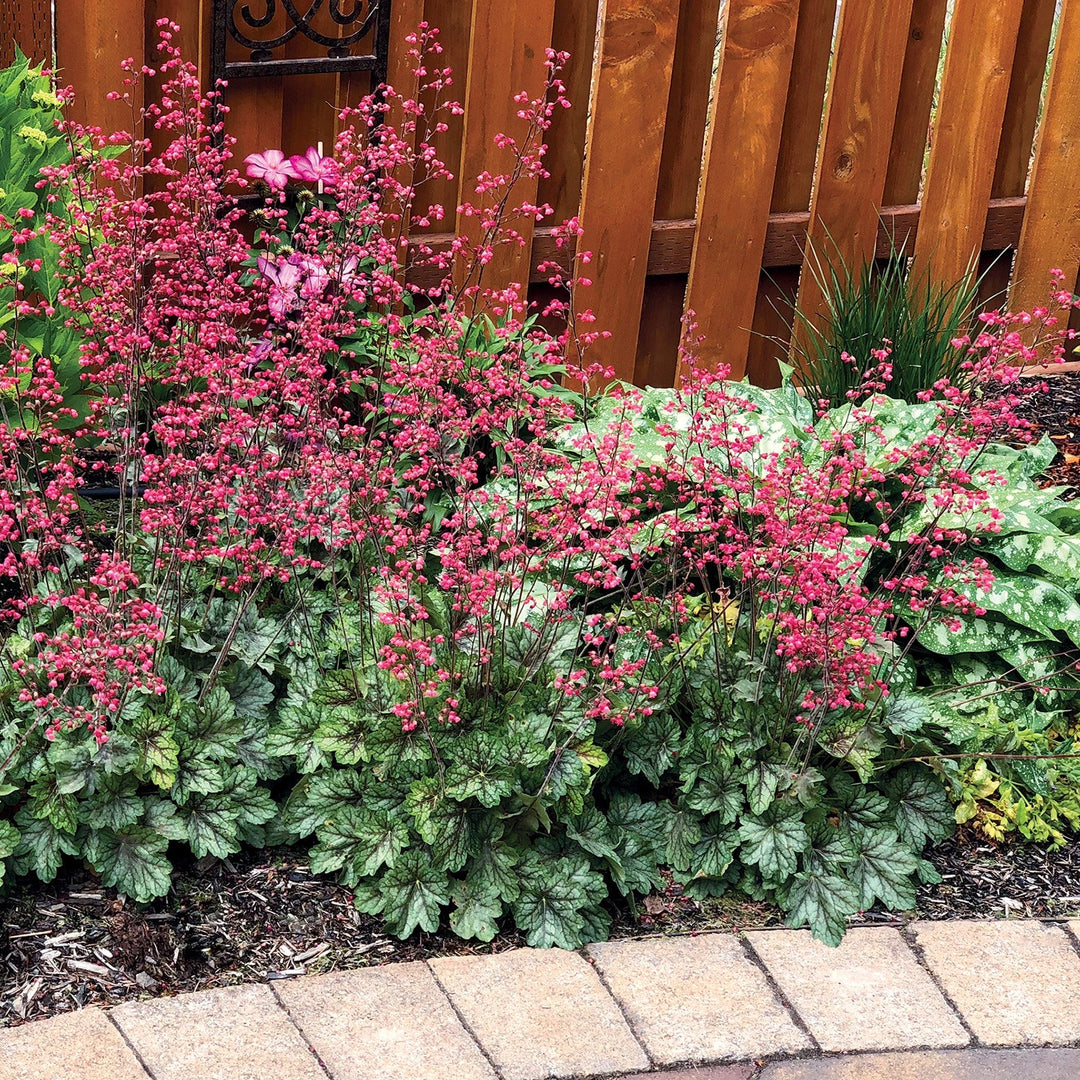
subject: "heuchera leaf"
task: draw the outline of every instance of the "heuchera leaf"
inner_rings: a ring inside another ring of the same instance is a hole
[[[76,855],[79,849],[73,837],[55,828],[48,820],[35,818],[25,807],[15,817],[21,836],[14,853],[14,868],[16,873],[25,874],[32,870],[41,881],[49,882],[56,876],[64,855]]]
[[[915,888],[912,876],[918,869],[919,860],[901,840],[895,830],[885,827],[873,829],[855,825],[850,832],[855,856],[850,868],[851,881],[859,891],[859,904],[861,908],[869,908],[877,898],[891,911],[910,911],[915,905]]]
[[[322,823],[317,830],[318,842],[310,852],[311,872],[320,873],[341,870],[342,881],[347,885],[355,885],[360,879],[374,875],[385,865],[391,868],[408,842],[409,830],[400,813],[394,816],[386,812],[373,812],[357,805],[340,807],[333,818]]]
[[[734,766],[708,765],[698,772],[696,781],[685,797],[686,805],[703,813],[717,816],[721,824],[728,824],[735,821],[743,807],[745,799],[744,788]]]
[[[680,726],[675,717],[668,712],[647,718],[628,732],[622,748],[627,768],[631,773],[644,775],[653,786],[659,787],[661,776],[674,765],[681,740]]]
[[[116,888],[138,902],[145,902],[167,893],[170,883],[171,865],[165,853],[169,842],[158,833],[144,827],[135,827],[120,833],[105,829],[92,831],[86,846],[86,857],[101,877],[103,885]]]
[[[160,788],[167,789],[171,787],[176,777],[179,747],[173,736],[173,723],[170,718],[147,709],[136,719],[129,733],[140,755],[137,770],[139,776]]]
[[[425,852],[414,849],[404,853],[393,868],[386,871],[380,882],[384,903],[382,910],[390,931],[400,938],[405,938],[417,927],[427,932],[434,932],[438,927],[441,908],[450,902],[449,880],[445,872],[433,868]]]
[[[466,939],[473,938],[484,942],[491,941],[498,930],[498,920],[502,914],[503,904],[497,895],[470,880],[455,884],[452,895],[455,906],[449,917],[450,926],[457,935]]]
[[[602,878],[591,869],[586,858],[545,859],[532,851],[523,858],[520,871],[521,895],[512,905],[518,928],[525,932],[527,944],[540,948],[556,946],[567,949],[577,948],[581,943],[585,923],[582,912],[590,903],[590,894],[598,884],[602,891]]]
[[[896,826],[902,839],[915,851],[921,851],[927,843],[939,841],[952,834],[955,828],[954,813],[941,781],[927,769],[907,768],[898,771],[887,779],[885,789],[892,800]]]
[[[742,842],[740,853],[746,863],[757,865],[767,882],[779,884],[795,872],[799,855],[809,846],[809,836],[801,818],[802,808],[797,804],[775,804],[763,814],[745,818],[738,831],[739,838]]]
[[[859,891],[848,879],[816,866],[795,876],[787,892],[787,925],[794,927],[809,926],[814,937],[831,946],[839,945],[847,924],[847,917],[859,910]]]

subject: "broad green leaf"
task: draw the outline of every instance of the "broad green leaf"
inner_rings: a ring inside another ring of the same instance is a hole
[[[232,700],[224,686],[215,686],[202,702],[185,708],[177,721],[176,732],[183,750],[205,759],[230,760],[235,757],[237,745],[244,734],[244,722],[238,717]]]
[[[514,791],[513,775],[504,749],[497,738],[471,732],[454,745],[455,759],[447,770],[445,793],[449,798],[462,802],[473,797],[485,807],[496,807]],[[554,781],[551,785],[556,796],[564,793],[555,789]]]
[[[941,780],[927,769],[911,767],[896,771],[885,781],[884,789],[892,801],[895,824],[902,839],[914,851],[921,851],[928,842],[937,842],[952,834],[955,827],[954,814]]]
[[[169,842],[158,833],[144,827],[135,827],[120,833],[105,829],[92,831],[86,845],[86,857],[100,875],[104,886],[114,887],[139,903],[147,902],[166,893],[170,885],[171,865],[165,853]]]
[[[222,675],[222,681],[233,702],[236,714],[242,719],[266,720],[269,715],[269,707],[274,699],[274,685],[264,672],[257,667],[237,663],[230,666]]]
[[[798,804],[775,804],[763,814],[745,817],[736,834],[742,842],[740,853],[746,863],[757,865],[767,882],[778,883],[792,875],[796,871],[798,857],[809,846],[809,836],[801,817],[802,809]]]
[[[268,752],[275,756],[295,758],[297,771],[301,773],[312,773],[328,764],[327,756],[315,740],[325,718],[325,708],[313,702],[309,701],[302,705],[287,705],[279,710],[278,719],[271,729],[266,744]]]
[[[700,816],[693,811],[677,810],[669,815],[669,824],[665,855],[667,863],[673,868],[684,871],[690,868],[693,858],[694,847],[701,838]]]
[[[787,894],[787,925],[793,927],[809,926],[814,937],[830,946],[839,946],[847,925],[847,918],[859,910],[859,891],[847,878],[818,866],[794,876]]]
[[[521,892],[519,898],[512,904],[517,927],[525,933],[527,943],[536,948],[559,947],[573,950],[580,945],[585,922],[581,910],[589,905],[592,879],[602,880],[589,866],[586,859],[545,859],[534,853],[528,853],[521,863]]]
[[[237,812],[228,806],[217,796],[196,796],[186,805],[178,808],[178,816],[186,826],[188,843],[193,853],[199,858],[210,855],[223,859],[239,850]]]
[[[694,845],[689,869],[707,877],[719,879],[725,874],[731,865],[739,842],[735,830],[731,828],[716,815],[711,815],[702,822],[700,829],[700,838]]]
[[[451,929],[459,936],[466,939],[474,938],[484,942],[491,941],[498,931],[498,920],[502,914],[503,904],[498,896],[476,885],[471,881],[455,883],[452,895],[455,906],[449,917]]]
[[[859,906],[864,909],[870,907],[877,898],[889,911],[911,911],[915,905],[915,887],[911,876],[917,871],[919,860],[901,840],[895,830],[886,827],[876,828],[854,826],[851,831],[854,858],[850,868],[850,879],[859,892]]]
[[[120,831],[136,823],[144,811],[144,799],[138,796],[138,779],[132,774],[114,774],[103,778],[94,795],[82,802],[79,812],[82,821],[94,827],[102,827]]]
[[[569,819],[566,826],[568,838],[576,842],[586,851],[593,855],[601,858],[615,856],[617,839],[601,811],[591,804],[576,818]]]
[[[449,880],[445,872],[433,868],[424,852],[414,849],[405,852],[392,868],[387,870],[379,883],[385,901],[382,911],[390,931],[400,938],[405,938],[417,927],[427,932],[435,932],[438,928],[441,908],[450,902]]]
[[[749,805],[752,814],[758,815],[763,814],[776,798],[778,793],[790,787],[792,779],[791,772],[780,765],[758,762],[747,769],[744,780],[746,787]]]
[[[310,851],[311,872],[322,873],[341,870],[342,881],[347,885],[354,885],[361,879],[374,875],[384,866],[393,867],[398,857],[408,844],[409,830],[400,815],[392,815],[384,811],[369,811],[359,806],[348,806],[340,809],[333,818],[322,823],[317,830],[318,842]]]
[[[674,765],[681,741],[681,731],[678,721],[669,713],[661,713],[644,719],[628,731],[622,748],[627,768],[631,773],[644,775],[654,787],[659,787],[662,775]]]
[[[320,749],[333,756],[340,765],[355,765],[369,759],[366,738],[369,722],[367,715],[358,707],[349,705],[338,705],[330,708],[316,735],[316,741]]]
[[[15,817],[21,837],[14,853],[13,869],[19,876],[33,871],[41,881],[48,882],[54,879],[65,855],[76,855],[80,851],[74,837],[57,829],[46,819],[34,818],[25,807]]]
[[[684,784],[683,790],[688,792],[685,798],[686,805],[705,814],[716,815],[722,825],[736,821],[745,803],[744,787],[733,765],[707,765],[698,772],[696,781],[690,789]]]
[[[474,891],[483,892],[498,896],[507,901],[515,900],[519,894],[519,883],[516,867],[521,854],[502,837],[503,826],[501,822],[488,818],[480,822],[470,836],[471,857],[467,879]]]
[[[129,733],[139,754],[137,773],[140,777],[162,789],[169,789],[175,781],[178,764],[178,745],[173,736],[174,727],[171,719],[148,709],[141,714],[134,723]]]
[[[68,833],[75,833],[78,823],[78,799],[72,794],[64,793],[58,789],[58,779],[55,773],[46,772],[36,779],[30,788],[30,798],[27,805],[34,817],[49,820],[55,828]]]
[[[287,800],[284,812],[286,826],[301,836],[307,836],[346,807],[362,805],[368,789],[368,780],[356,769],[328,769],[320,770],[301,779]]]

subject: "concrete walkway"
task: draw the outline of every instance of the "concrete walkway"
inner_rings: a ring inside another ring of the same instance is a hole
[[[119,1005],[110,1011],[91,1009],[0,1031],[0,1080],[428,1080],[536,1080],[614,1076],[687,1080],[1078,1080],[1080,1072],[1080,922],[969,921],[854,928],[835,951],[813,941],[807,931],[774,930],[610,942],[576,952],[523,950],[375,967]]]

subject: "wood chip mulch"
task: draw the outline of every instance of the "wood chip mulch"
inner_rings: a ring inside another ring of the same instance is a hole
[[[0,1025],[8,1026],[51,1016],[90,1004],[109,1005],[142,997],[167,995],[244,982],[274,981],[312,973],[444,955],[500,951],[524,944],[516,934],[501,935],[488,945],[464,942],[445,932],[434,935],[417,933],[404,943],[386,935],[379,920],[355,911],[349,891],[332,880],[310,874],[303,850],[245,852],[229,860],[202,860],[177,870],[170,895],[148,905],[134,905],[79,867],[67,868],[52,885],[20,881],[0,903]],[[966,829],[928,854],[944,880],[938,885],[920,887],[916,913],[866,912],[859,921],[866,923],[899,922],[914,917],[930,919],[1008,917],[1080,917],[1080,837],[1054,852],[1034,845],[991,843]],[[613,934],[625,937],[780,925],[779,912],[769,905],[734,896],[700,902],[686,898],[674,884],[662,894],[646,898],[636,912],[619,912]],[[1080,370],[1047,377],[1047,390],[1034,392],[1024,406],[1025,415],[1054,440],[1059,452],[1045,482],[1068,485],[1070,497],[1080,496]]]

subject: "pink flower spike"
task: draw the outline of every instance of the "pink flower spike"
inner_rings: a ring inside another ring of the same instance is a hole
[[[302,179],[294,167],[281,150],[268,148],[265,152],[248,155],[244,160],[247,167],[247,175],[253,178],[264,180],[271,189],[283,190],[290,179]]]
[[[322,156],[316,147],[310,146],[304,155],[295,155],[291,157],[290,163],[298,178],[309,183],[322,183],[324,187],[331,188],[336,184],[338,177],[338,164],[332,156]]]

